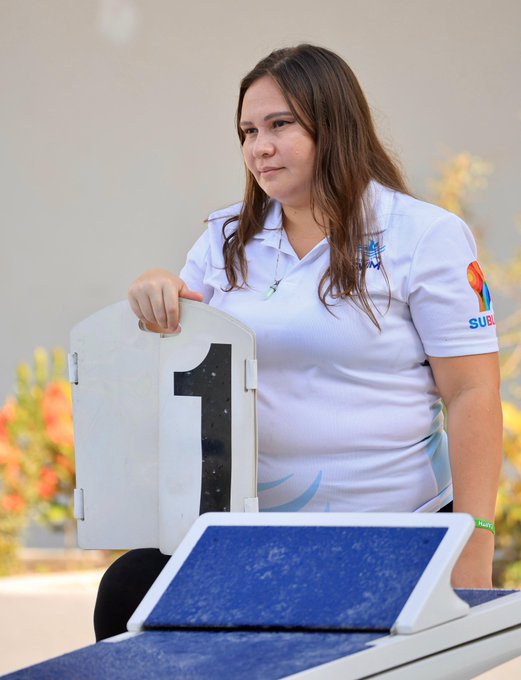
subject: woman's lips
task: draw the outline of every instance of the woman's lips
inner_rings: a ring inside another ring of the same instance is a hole
[[[269,177],[269,176],[274,174],[283,168],[279,167],[266,167],[261,169],[260,168],[259,172],[262,177]]]

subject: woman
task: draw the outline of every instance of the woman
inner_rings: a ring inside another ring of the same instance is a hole
[[[236,119],[246,167],[245,201],[209,216],[207,232],[195,243],[178,278],[164,270],[149,270],[128,291],[132,309],[152,330],[175,331],[179,320],[178,297],[203,301],[233,315],[256,330],[259,370],[259,495],[261,511],[451,511],[466,512],[481,520],[452,574],[455,587],[490,587],[494,539],[492,526],[501,458],[501,416],[497,346],[490,297],[469,230],[455,215],[410,197],[399,169],[377,139],[368,105],[353,73],[340,57],[320,47],[304,45],[271,53],[242,80]],[[159,560],[151,571],[160,568],[164,558],[138,551],[142,561]],[[442,399],[448,412],[448,440],[443,428]],[[104,611],[101,597],[97,611]]]

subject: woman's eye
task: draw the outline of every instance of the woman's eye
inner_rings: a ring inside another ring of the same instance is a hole
[[[280,128],[290,124],[290,121],[284,120],[277,120],[273,122],[273,126],[276,128]]]
[[[247,129],[243,129],[243,134],[246,136],[252,135],[253,134],[257,131],[256,128],[245,128]]]

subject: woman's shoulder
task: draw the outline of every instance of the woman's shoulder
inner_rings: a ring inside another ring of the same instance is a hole
[[[222,251],[223,239],[224,239],[223,228],[226,235],[232,232],[236,229],[242,208],[242,202],[240,202],[212,212],[205,221],[206,228],[198,240],[195,245],[205,249],[205,253],[209,249],[218,253]]]
[[[222,240],[224,234],[228,235],[237,229],[241,217],[244,204],[243,202],[239,202],[225,208],[212,212],[206,220],[211,240],[217,238]],[[282,206],[278,201],[271,199],[267,205],[264,220],[264,230],[270,231],[273,229],[279,229],[282,224]]]
[[[389,222],[397,227],[403,226],[407,226],[415,231],[420,235],[432,228],[435,224],[449,222],[455,225],[463,223],[462,219],[455,214],[435,204],[409,194],[395,192],[392,207],[389,214]]]
[[[243,202],[238,202],[223,208],[222,208],[212,212],[207,218],[207,222],[210,227],[214,228],[219,225],[222,230],[223,224],[229,220],[232,223],[238,221],[243,207]]]
[[[377,203],[377,223],[381,232],[385,233],[384,240],[388,242],[394,242],[400,251],[413,251],[425,238],[439,240],[443,240],[445,235],[452,232],[458,233],[465,240],[472,244],[473,239],[470,229],[459,216],[439,206],[411,195],[381,187]]]

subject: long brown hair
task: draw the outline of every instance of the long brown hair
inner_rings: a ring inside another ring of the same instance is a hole
[[[328,49],[307,44],[276,50],[258,63],[241,81],[236,118],[239,140],[244,143],[244,134],[239,124],[245,93],[254,82],[267,75],[278,84],[294,117],[311,136],[316,145],[316,157],[311,194],[311,210],[325,219],[328,230],[330,249],[330,265],[320,281],[318,292],[321,302],[327,306],[326,295],[333,299],[352,297],[379,328],[367,290],[365,278],[367,256],[363,245],[374,232],[363,198],[370,180],[375,180],[393,190],[408,193],[405,181],[397,163],[393,160],[378,139],[367,101],[354,74],[344,60]],[[270,199],[257,183],[252,173],[246,167],[246,185],[243,205],[240,214],[227,220],[223,228],[225,268],[230,285],[228,290],[239,287],[247,281],[245,246],[255,234],[262,230]],[[229,232],[226,227],[237,220],[237,230]]]

